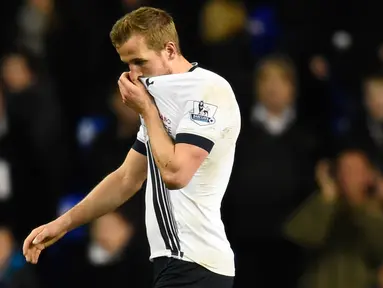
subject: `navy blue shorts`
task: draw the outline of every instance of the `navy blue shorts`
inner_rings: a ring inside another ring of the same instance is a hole
[[[154,279],[153,288],[193,288],[232,288],[234,277],[225,276],[213,272],[195,263],[179,260],[174,258],[162,257],[154,259]]]

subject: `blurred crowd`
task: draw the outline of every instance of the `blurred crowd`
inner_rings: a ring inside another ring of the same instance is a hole
[[[236,259],[235,288],[252,287],[364,288],[383,287],[383,38],[379,30],[383,22],[381,15],[383,2],[377,0],[364,2],[337,0],[203,0],[183,1],[167,0],[14,0],[0,2],[0,258],[0,288],[87,287],[151,287],[151,267],[144,224],[144,193],[139,193],[120,209],[70,233],[60,242],[43,253],[38,266],[26,264],[20,249],[23,240],[30,230],[56,217],[77,203],[104,177],[120,165],[135,139],[139,123],[138,116],[121,103],[116,81],[125,69],[109,41],[109,30],[119,17],[144,4],[168,10],[175,19],[181,39],[181,48],[186,58],[225,77],[233,85],[242,113],[242,125],[232,177],[222,207],[222,215]]]

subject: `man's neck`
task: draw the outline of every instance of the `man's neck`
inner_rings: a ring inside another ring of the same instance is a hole
[[[268,108],[267,111],[267,116],[270,118],[278,118],[278,119],[283,117],[286,113],[286,110],[287,112],[289,107],[288,107],[284,109],[272,109]]]
[[[176,74],[185,73],[189,71],[193,66],[190,62],[185,59],[181,54],[177,59],[172,68],[172,74]]]

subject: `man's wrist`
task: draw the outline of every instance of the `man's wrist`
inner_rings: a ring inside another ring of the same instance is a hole
[[[149,119],[147,118],[153,117],[153,115],[159,116],[158,115],[158,111],[156,106],[152,102],[147,104],[147,106],[143,110],[141,114],[144,119]]]
[[[70,214],[70,211],[68,211],[68,212],[62,215],[58,218],[56,220],[59,224],[61,228],[62,232],[68,232],[74,228],[70,226],[74,225],[73,224],[72,218]]]

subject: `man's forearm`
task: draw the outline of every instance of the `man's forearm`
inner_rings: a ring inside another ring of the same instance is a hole
[[[136,193],[140,188],[125,182],[127,181],[116,172],[110,174],[102,181],[79,203],[67,212],[57,219],[58,221],[62,221],[63,225],[66,229],[65,230],[69,231],[74,229],[116,209]]]
[[[150,147],[152,151],[155,161],[159,170],[160,170],[161,174],[165,174],[169,172],[176,172],[177,168],[177,165],[175,157],[175,145],[172,140],[167,133],[161,120],[158,112],[157,108],[153,105],[145,111],[146,112],[142,115],[144,119],[150,141]]]

